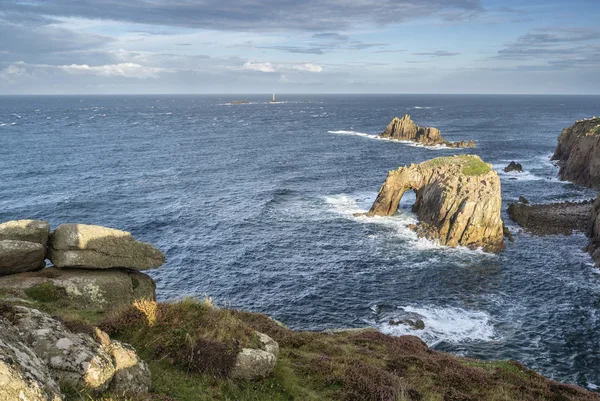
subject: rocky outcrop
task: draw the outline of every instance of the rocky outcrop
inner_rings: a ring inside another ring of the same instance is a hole
[[[407,114],[400,119],[396,117],[390,122],[385,131],[379,134],[379,137],[388,139],[417,142],[424,145],[431,146],[440,145],[450,147],[474,147],[475,145],[474,141],[472,140],[468,142],[463,141],[459,142],[449,142],[443,139],[438,129],[430,127],[420,127],[411,120],[410,116]]]
[[[536,235],[553,235],[558,234],[569,235],[574,231],[587,232],[593,201],[575,202],[568,202],[545,204],[529,205],[524,202],[520,201],[520,203],[511,203],[508,208],[508,213],[511,219],[528,231]]]
[[[52,377],[48,368],[29,346],[23,342],[19,333],[8,320],[0,317],[0,400],[54,401],[62,401],[63,397],[58,384]]]
[[[590,254],[594,260],[596,264],[596,266],[600,267],[600,196],[593,204],[590,211],[588,224],[587,229],[587,235],[590,239],[590,242],[586,249]]]
[[[39,220],[14,220],[16,221],[11,221],[0,224],[0,241],[5,240],[10,240],[31,242],[40,244],[46,248],[50,231],[50,226],[48,222]]]
[[[2,320],[6,327],[0,327],[0,356],[4,347],[13,350],[20,348],[15,354],[18,358],[12,361],[14,371],[27,370],[32,373],[24,375],[30,379],[35,378],[46,387],[46,393],[50,392],[52,396],[30,399],[51,400],[62,400],[57,383],[96,394],[100,394],[109,390],[121,395],[129,395],[144,394],[149,390],[150,372],[146,364],[140,360],[134,350],[129,345],[110,339],[108,335],[98,329],[94,329],[94,334],[72,332],[61,322],[38,310],[24,307],[14,307],[10,312],[10,321]],[[9,382],[13,387],[20,382],[10,378]],[[36,388],[31,379],[28,387]],[[15,400],[30,398],[14,398]]]
[[[503,169],[504,172],[523,172],[523,168],[521,164],[514,161],[511,161],[508,166]]]
[[[600,187],[600,118],[595,118],[578,121],[572,126],[563,130],[558,139],[558,145],[552,159],[556,161],[559,167],[559,175],[560,179],[570,181],[574,183],[588,187]]]
[[[38,243],[24,241],[4,240],[0,242],[0,276],[24,272],[39,270],[45,265],[44,260],[46,251],[45,247]]]
[[[74,309],[87,309],[104,311],[129,306],[136,300],[141,299],[155,300],[156,296],[155,291],[156,286],[153,280],[144,273],[119,269],[102,270],[82,269],[59,269],[54,266],[40,271],[0,277],[0,290],[14,297],[30,301],[57,302],[64,306],[68,305]]]
[[[501,202],[500,181],[497,173],[476,155],[437,158],[417,165],[406,166],[390,171],[377,197],[367,216],[388,216],[394,214],[404,193],[412,188],[416,193],[416,202],[412,208],[420,220],[418,226],[414,227],[419,235],[439,241],[442,245],[453,246],[481,247],[486,250],[495,252],[504,248],[503,231],[503,222],[501,218]]]
[[[143,270],[161,267],[165,260],[164,254],[154,247],[146,243],[136,241],[130,233],[105,227],[81,224],[62,224],[52,234],[50,240],[49,258],[56,267],[63,268],[90,268],[95,269],[126,268],[136,270]]]
[[[261,349],[248,348],[244,348],[237,356],[235,364],[229,376],[235,379],[245,379],[247,380],[263,378],[269,376],[273,371],[275,367],[279,350],[279,345],[270,337],[260,332],[256,332],[260,345]]]

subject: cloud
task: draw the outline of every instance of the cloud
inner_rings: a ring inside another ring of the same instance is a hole
[[[266,49],[278,50],[279,51],[291,53],[308,54],[313,54],[320,55],[325,54],[324,48],[316,47],[311,47],[289,46],[257,46],[257,48]]]
[[[22,76],[29,74],[25,66],[25,62],[18,62],[13,64],[12,64],[5,68],[0,71],[0,80],[8,81],[10,83],[14,83],[16,78]]]
[[[324,40],[346,41],[349,40],[349,36],[337,33],[329,32],[326,32],[322,33],[312,34],[313,39]]]
[[[403,22],[416,18],[427,17],[457,12],[471,14],[484,10],[480,0],[382,0],[376,1],[354,0],[345,0],[342,4],[336,0],[308,0],[300,2],[295,0],[233,0],[217,2],[209,0],[130,0],[126,1],[110,0],[55,0],[40,2],[6,2],[2,5],[4,13],[14,13],[20,15],[30,15],[62,17],[73,17],[131,22],[150,25],[174,26],[217,30],[250,31],[322,31],[325,26],[334,26],[343,29],[367,23],[382,25]]]
[[[411,53],[412,55],[417,56],[442,57],[450,57],[459,55],[460,53],[455,52],[451,52],[438,50],[439,51],[425,52]]]
[[[73,65],[52,66],[73,75],[84,74],[95,75],[107,77],[118,76],[129,78],[145,79],[150,78],[158,78],[160,73],[166,70],[162,68],[150,67],[132,63],[123,63],[119,64],[94,66],[71,64]]]
[[[316,73],[322,72],[323,68],[318,65],[310,63],[278,63],[274,64],[269,62],[251,62],[249,61],[243,64],[243,70],[264,72],[269,73],[290,71],[292,70]]]

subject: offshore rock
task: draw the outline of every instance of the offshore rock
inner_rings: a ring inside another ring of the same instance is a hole
[[[48,368],[44,363],[33,351],[30,347],[23,342],[19,333],[8,320],[0,318],[0,400],[52,401],[62,401],[63,399],[58,383],[52,377]]]
[[[412,188],[416,193],[416,201],[413,208],[419,219],[419,224],[414,228],[420,236],[439,241],[442,245],[453,246],[466,246],[472,248],[481,247],[485,250],[495,252],[504,249],[503,222],[501,218],[501,201],[500,180],[497,173],[477,156],[472,155],[436,158],[417,165],[406,166],[390,171],[379,191],[378,195],[367,216],[388,216],[394,214],[404,193]]]
[[[164,254],[150,244],[136,241],[130,233],[124,231],[98,226],[79,224],[61,224],[52,234],[50,240],[49,258],[54,265],[60,268],[86,268],[97,269],[126,268],[136,270],[143,270],[161,267],[165,260]]]
[[[9,275],[17,273],[39,270],[45,266],[44,260],[46,252],[46,248],[41,244],[33,242],[13,240],[2,240],[0,243],[0,276]]]
[[[503,169],[504,172],[523,172],[523,168],[521,164],[513,161],[511,162],[510,162],[508,166]]]
[[[523,228],[535,235],[554,235],[558,234],[569,235],[574,231],[587,232],[590,218],[590,216],[593,206],[593,201],[573,202],[568,202],[545,204],[529,205],[521,200],[520,203],[513,203],[509,205],[508,210],[509,217]]]
[[[552,159],[556,161],[559,167],[559,176],[561,180],[567,180],[577,184],[589,187],[600,187],[600,118],[595,118],[578,121],[572,126],[563,130],[558,139],[558,145]]]
[[[155,292],[156,286],[153,280],[145,274],[140,272],[115,269],[105,270],[75,269],[59,269],[55,267],[50,267],[37,272],[32,272],[0,277],[0,291],[27,300],[32,291],[39,292],[43,290],[43,294],[48,294],[43,301],[48,302],[55,301],[75,309],[109,310],[129,306],[137,299],[147,299],[154,300],[156,296]]]
[[[16,220],[14,221],[10,221],[0,224],[0,241],[5,240],[13,240],[31,242],[40,244],[45,247],[47,246],[48,239],[50,231],[50,226],[48,222],[39,220]]]
[[[468,142],[463,141],[459,142],[449,142],[443,139],[438,129],[431,127],[420,127],[411,120],[410,116],[407,114],[400,119],[396,117],[391,121],[383,133],[380,133],[378,137],[396,140],[409,141],[420,143],[424,145],[431,146],[440,145],[450,147],[474,147],[475,145],[474,141],[472,140]]]

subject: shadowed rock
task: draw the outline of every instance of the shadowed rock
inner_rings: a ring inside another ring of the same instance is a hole
[[[105,270],[77,269],[59,269],[53,266],[40,271],[0,277],[0,290],[19,298],[30,299],[29,294],[34,297],[34,301],[51,302],[59,302],[75,309],[107,310],[129,306],[137,299],[155,299],[155,282],[145,273],[115,269]]]
[[[412,189],[416,192],[416,201],[412,210],[418,215],[420,222],[415,229],[419,235],[439,241],[442,245],[453,246],[467,246],[473,248],[482,247],[486,250],[495,252],[504,248],[503,231],[503,222],[501,218],[501,204],[500,181],[497,173],[476,155],[437,158],[417,165],[406,166],[390,171],[379,191],[378,195],[367,216],[388,216],[395,213],[405,192]]]
[[[0,242],[0,276],[24,272],[39,270],[45,266],[44,260],[46,252],[46,248],[41,244],[32,242],[11,240],[4,240]]]
[[[513,203],[508,206],[508,213],[510,218],[528,231],[536,235],[551,235],[558,234],[569,235],[574,231],[587,232],[593,201],[585,201],[583,202],[567,202],[547,204],[530,205],[523,203]]]
[[[563,130],[558,139],[558,145],[551,159],[558,162],[560,179],[570,181],[574,183],[588,187],[600,187],[600,118],[595,118],[578,121],[572,126]]]
[[[90,268],[94,269],[125,268],[139,270],[158,268],[164,263],[165,257],[158,249],[146,243],[136,241],[130,233],[124,231],[98,226],[79,224],[63,224],[52,233],[50,241],[49,258],[56,267],[63,268]]]
[[[523,168],[521,164],[513,161],[511,162],[510,162],[508,166],[503,169],[504,172],[523,172]]]
[[[431,127],[420,127],[411,120],[410,116],[407,114],[402,118],[400,119],[396,117],[389,123],[384,132],[379,134],[379,137],[396,140],[409,141],[420,143],[429,146],[441,145],[449,147],[474,147],[475,145],[474,141],[449,142],[443,139],[438,129]]]

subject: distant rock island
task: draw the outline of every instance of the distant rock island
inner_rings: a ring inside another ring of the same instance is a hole
[[[595,117],[578,121],[570,127],[563,130],[558,139],[558,145],[554,154],[552,160],[556,161],[560,169],[559,176],[561,180],[567,180],[577,184],[589,187],[600,187],[600,118]]]
[[[405,192],[412,189],[416,192],[416,201],[412,210],[418,215],[419,223],[414,229],[420,236],[439,241],[442,245],[453,246],[466,246],[472,248],[481,247],[488,251],[496,252],[504,249],[503,224],[501,217],[501,205],[500,178],[491,166],[475,155],[466,155],[436,158],[416,165],[406,166],[390,171],[379,191],[378,195],[367,216],[388,216],[395,213]]]
[[[395,117],[388,125],[384,132],[380,133],[378,137],[387,139],[416,142],[428,146],[434,146],[438,145],[457,148],[475,147],[475,143],[472,139],[468,142],[463,141],[459,142],[451,142],[444,140],[438,129],[431,127],[420,127],[412,120],[407,113],[400,119]]]

